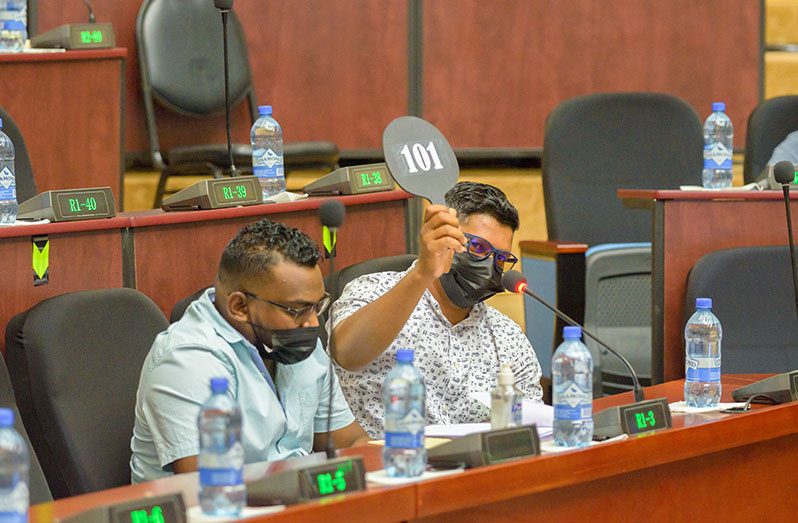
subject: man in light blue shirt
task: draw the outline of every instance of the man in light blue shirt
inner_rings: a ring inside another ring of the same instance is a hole
[[[134,483],[196,470],[199,445],[197,418],[201,405],[210,395],[210,378],[227,377],[230,387],[228,392],[241,408],[243,423],[242,439],[246,463],[277,460],[325,449],[329,399],[332,390],[331,435],[337,448],[364,443],[369,438],[355,420],[342,394],[336,375],[329,372],[329,360],[320,343],[318,317],[330,303],[318,265],[319,251],[314,242],[300,231],[264,219],[243,228],[224,249],[215,285],[189,306],[183,317],[156,338],[142,368],[137,396],[130,467]]]

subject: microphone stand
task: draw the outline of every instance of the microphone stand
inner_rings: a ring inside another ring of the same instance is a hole
[[[232,150],[231,125],[231,116],[229,78],[228,38],[228,16],[230,9],[219,7],[221,13],[223,29],[224,76],[225,96],[226,122],[227,146],[230,169],[230,176],[239,176],[235,165]]]
[[[789,194],[789,183],[781,185],[783,192],[786,210],[787,223],[789,242],[793,284],[794,290],[794,295],[796,310],[796,315],[798,318],[798,271],[796,268],[796,260],[794,243],[792,226],[791,213]]]

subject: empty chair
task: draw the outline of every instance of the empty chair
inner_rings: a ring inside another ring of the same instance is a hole
[[[697,261],[689,274],[685,300],[685,323],[695,309],[695,298],[705,297],[713,299],[713,311],[721,322],[723,331],[721,372],[726,373],[780,373],[798,369],[798,326],[792,280],[789,248],[775,246],[738,248],[716,251],[705,255]]]
[[[744,178],[745,183],[755,182],[763,171],[773,153],[776,146],[780,143],[793,131],[798,131],[798,96],[793,95],[774,98],[764,101],[754,109],[749,118],[745,145]]]
[[[523,271],[533,289],[542,289],[578,321],[585,319],[585,306],[596,289],[585,282],[585,269],[590,263],[582,254],[586,248],[615,243],[614,248],[626,249],[623,243],[651,243],[651,213],[635,209],[626,209],[617,195],[618,189],[675,189],[684,184],[697,185],[701,181],[703,141],[702,127],[698,115],[685,101],[671,95],[658,93],[600,93],[573,98],[558,105],[548,117],[545,132],[542,168],[542,177],[549,242],[570,244],[580,249],[566,249],[564,253],[543,242],[524,242]],[[548,311],[525,300],[527,326],[537,326],[527,332],[541,362],[544,376],[550,376],[551,349],[560,341],[562,323],[554,320]],[[637,351],[641,343],[639,329],[650,329],[650,308],[647,325],[639,325],[639,317],[626,327],[616,324],[602,325],[602,313],[592,317],[593,329],[612,328],[617,335],[624,331],[638,334],[614,338],[615,347],[624,352]],[[644,295],[632,297],[628,292],[610,293],[617,299],[599,298],[600,308],[623,307],[626,301],[645,303],[650,300],[650,266],[646,275],[634,272],[632,278],[639,281],[632,288]],[[608,247],[599,250],[606,259],[601,265],[612,264]],[[644,375],[650,375],[650,369],[635,369]],[[560,264],[552,270],[552,262]]]
[[[168,322],[158,307],[147,297],[135,290],[122,288],[72,292],[45,300],[11,319],[7,335],[7,360],[21,415],[54,497],[58,498],[130,484],[130,440],[132,435],[137,388],[143,362],[156,335],[167,328]]]
[[[208,175],[218,178],[230,170],[227,144],[191,143],[173,147],[164,154],[161,149],[161,140],[154,103],[178,115],[200,118],[206,118],[225,114],[223,40],[220,12],[211,0],[145,0],[139,10],[136,28],[136,36],[151,160],[155,168],[161,173],[155,199],[155,208],[160,205],[169,176],[192,175]],[[230,107],[247,102],[250,127],[258,115],[244,32],[235,12],[231,11],[228,20]],[[337,146],[329,142],[286,143],[284,149],[286,175],[293,168],[333,168],[337,165],[339,153]],[[242,172],[251,174],[251,148],[248,144],[234,144],[233,151],[236,166]]]

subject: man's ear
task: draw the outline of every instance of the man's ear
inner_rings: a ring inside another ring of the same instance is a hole
[[[248,306],[248,300],[244,293],[240,291],[234,291],[226,296],[226,300],[225,302],[228,313],[231,319],[241,322],[245,322],[249,321]]]

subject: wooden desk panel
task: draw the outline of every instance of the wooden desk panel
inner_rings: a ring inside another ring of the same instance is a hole
[[[652,359],[654,379],[665,381],[682,378],[684,374],[684,360],[683,333],[685,317],[684,304],[688,274],[700,256],[716,250],[747,246],[787,245],[788,241],[783,194],[779,191],[745,192],[697,192],[638,190],[621,190],[617,192],[626,205],[653,210],[652,265]],[[794,229],[798,228],[798,194],[791,193],[791,204]]]
[[[3,262],[6,275],[2,284],[4,297],[0,302],[0,351],[5,354],[5,329],[10,318],[47,298],[67,292],[93,289],[122,287],[122,250],[120,229],[127,226],[129,220],[122,218],[0,229],[0,258]],[[47,235],[50,241],[49,254],[49,283],[38,287],[33,286],[32,253],[32,236]]]
[[[3,94],[1,103],[15,121],[24,136],[38,190],[107,186],[111,187],[119,210],[122,202],[122,187],[124,67],[127,50],[118,48],[107,50],[71,51],[60,53],[0,55],[0,90]]]
[[[322,235],[317,209],[326,198],[310,198],[292,203],[206,211],[164,213],[160,211],[131,214],[135,260],[135,287],[153,299],[168,316],[175,302],[203,287],[212,284],[223,249],[240,228],[261,218],[266,217],[300,229],[316,241],[321,249]],[[384,193],[339,198],[347,207],[347,217],[338,234],[338,255],[335,262],[337,269],[371,258],[407,253],[405,227],[406,210],[408,194],[401,191]],[[329,260],[324,260],[321,265],[323,273],[329,273]]]

